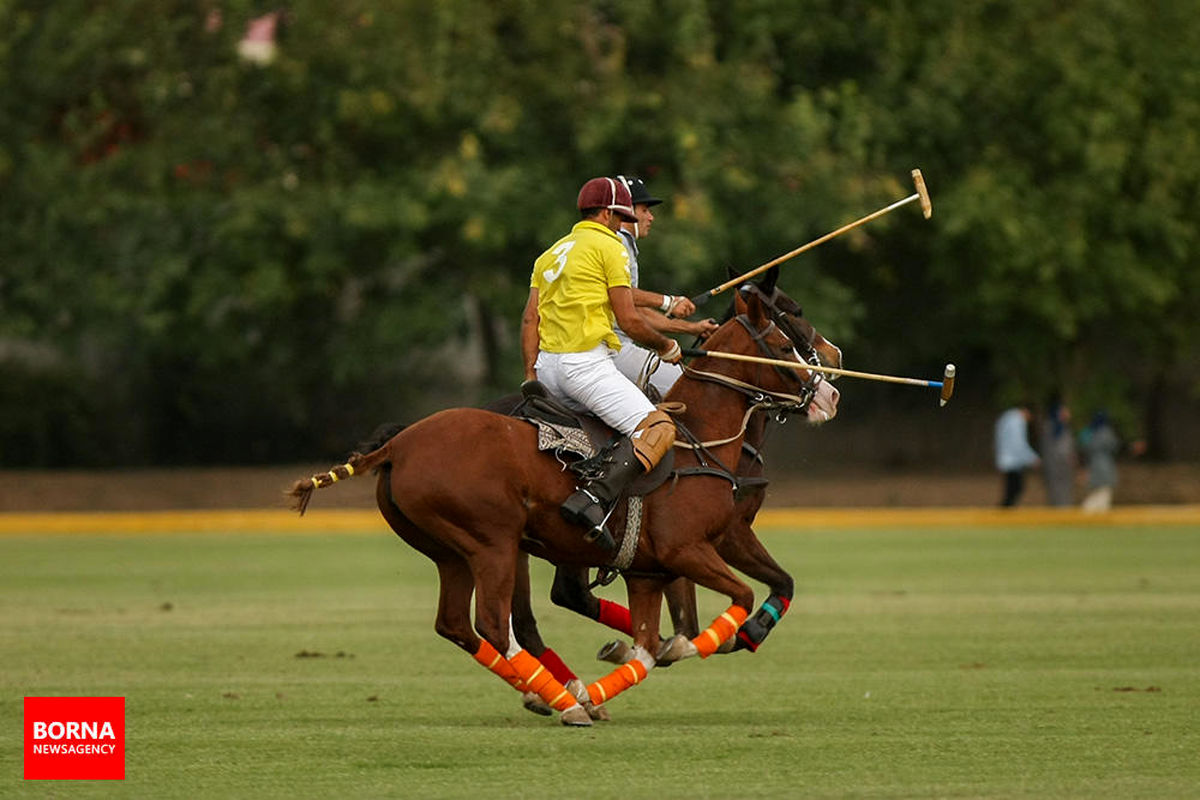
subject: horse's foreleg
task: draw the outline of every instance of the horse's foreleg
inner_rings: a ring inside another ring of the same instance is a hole
[[[698,610],[694,583],[688,578],[677,578],[665,586],[664,593],[675,634],[693,638],[699,634]]]
[[[743,522],[718,544],[718,551],[728,564],[746,575],[767,585],[771,592],[758,611],[739,627],[733,650],[748,649],[755,652],[789,608],[794,592],[794,582],[790,574],[779,565],[762,544],[748,523]]]
[[[698,613],[694,583],[686,578],[677,578],[667,583],[663,590],[675,635],[691,638],[699,634]],[[633,656],[632,648],[623,641],[617,640],[606,643],[597,654],[598,660],[619,664],[627,663]],[[625,627],[616,629],[633,634],[628,610],[618,604],[599,601],[624,612]],[[657,666],[668,667],[672,662],[659,659]],[[661,641],[654,649],[661,646]]]
[[[661,661],[673,661],[696,655],[706,658],[718,650],[722,643],[731,638],[746,619],[753,604],[753,593],[750,587],[736,577],[725,562],[710,544],[704,543],[676,554],[666,566],[678,574],[689,578],[699,585],[728,596],[731,600],[731,606],[695,637],[674,636],[659,650],[658,657]]]
[[[600,704],[644,680],[656,662],[650,648],[658,646],[663,581],[656,578],[638,578],[626,576],[626,581],[635,645],[632,652],[632,658],[599,680],[589,685],[587,691],[593,703]]]
[[[551,599],[556,605],[575,612],[628,635],[632,635],[632,630],[629,610],[621,604],[597,597],[588,587],[588,568],[557,566],[551,591]]]

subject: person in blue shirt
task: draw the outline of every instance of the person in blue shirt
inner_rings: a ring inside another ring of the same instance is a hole
[[[1011,507],[1017,504],[1024,490],[1025,471],[1040,464],[1040,459],[1037,453],[1028,442],[1028,427],[1033,415],[1027,406],[1022,405],[1008,409],[1001,414],[995,425],[995,463],[1003,478],[1003,493],[1001,507]]]

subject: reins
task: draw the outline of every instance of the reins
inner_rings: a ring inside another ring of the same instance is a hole
[[[798,395],[769,391],[721,374],[697,370],[684,365],[684,373],[694,379],[718,384],[734,390],[750,398],[751,403],[744,415],[738,431],[732,436],[722,439],[694,443],[675,441],[675,447],[695,450],[723,445],[734,441],[744,435],[752,415],[759,410],[778,410],[781,415],[805,408],[811,399],[811,389],[807,393],[807,398]]]
[[[675,441],[675,447],[697,451],[730,443],[745,435],[751,415],[761,410],[778,412],[780,420],[789,413],[807,408],[815,393],[815,381],[811,379],[804,385],[802,395],[771,391],[723,374],[698,370],[683,364],[683,373],[696,380],[718,384],[750,398],[750,403],[737,432],[727,438],[702,442],[693,440],[688,442]],[[777,326],[774,321],[761,331],[754,330],[745,315],[740,315],[736,317],[762,351],[766,354],[765,337]],[[787,373],[778,370],[788,378]],[[773,305],[768,306],[774,310]]]

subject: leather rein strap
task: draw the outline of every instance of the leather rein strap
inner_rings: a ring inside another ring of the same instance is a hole
[[[675,442],[676,447],[695,450],[723,445],[734,441],[745,434],[751,415],[761,410],[777,410],[782,414],[805,409],[812,400],[815,391],[812,379],[804,385],[801,395],[770,391],[722,374],[703,371],[684,365],[683,373],[695,379],[718,384],[744,395],[751,400],[738,431],[730,437],[706,442]],[[754,331],[744,314],[735,318],[746,328],[763,353],[769,355],[763,340],[777,324],[773,322],[761,331]]]

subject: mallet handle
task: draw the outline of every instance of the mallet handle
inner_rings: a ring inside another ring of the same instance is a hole
[[[944,382],[878,374],[810,364],[738,354],[692,348],[682,348],[683,356],[696,357],[712,357],[720,359],[757,363],[803,371],[812,371],[878,381],[926,387],[942,388]]]
[[[711,297],[721,293],[732,287],[827,241],[888,213],[900,207],[920,199],[920,193],[916,193],[839,228],[778,257],[691,299],[697,307]]]

